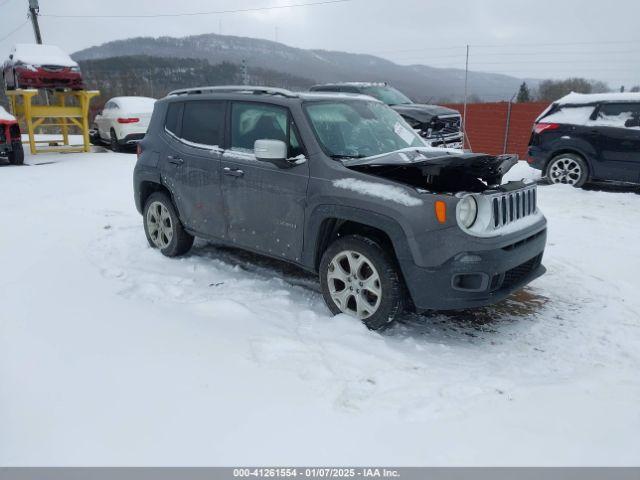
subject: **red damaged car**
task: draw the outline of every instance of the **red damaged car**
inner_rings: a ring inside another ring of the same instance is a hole
[[[24,155],[19,126],[15,118],[0,106],[0,157],[7,157],[11,165],[22,165],[24,161]]]
[[[67,54],[58,47],[53,45],[23,44],[17,44],[12,50],[8,59],[3,64],[3,76],[6,89],[31,88],[38,89],[42,88],[51,89],[60,89],[67,88],[75,90],[83,89],[84,85],[81,72],[77,63]]]

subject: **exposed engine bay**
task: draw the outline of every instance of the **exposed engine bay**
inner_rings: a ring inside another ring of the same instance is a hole
[[[517,155],[503,155],[495,156],[484,154],[449,152],[442,150],[416,149],[409,149],[378,156],[344,161],[344,165],[351,169],[376,176],[394,180],[405,184],[424,189],[437,193],[452,192],[465,192],[480,193],[500,186],[503,177],[518,161]]]

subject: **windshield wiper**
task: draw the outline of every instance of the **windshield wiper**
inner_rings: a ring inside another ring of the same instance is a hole
[[[335,154],[330,156],[331,158],[335,160],[345,159],[349,160],[350,159],[358,159],[365,158],[368,156],[366,155],[361,154],[353,155],[343,154],[339,155]]]

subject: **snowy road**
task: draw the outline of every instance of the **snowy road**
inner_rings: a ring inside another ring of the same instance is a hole
[[[539,201],[549,221],[549,246],[544,260],[549,273],[503,304],[471,313],[408,318],[383,335],[369,332],[356,320],[328,315],[314,278],[282,264],[199,243],[188,258],[169,260],[148,247],[132,198],[131,176],[135,155],[95,153],[26,157],[33,166],[0,168],[1,213],[0,270],[0,465],[236,465],[240,464],[547,465],[639,465],[640,453],[640,195],[628,192],[583,191],[557,186],[541,188]],[[510,175],[518,178],[535,174],[522,163]]]

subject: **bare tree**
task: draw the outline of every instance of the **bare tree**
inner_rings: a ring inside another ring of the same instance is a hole
[[[601,93],[611,91],[607,84],[601,81],[592,80],[581,78],[570,78],[563,80],[545,80],[541,82],[538,88],[538,99],[546,101],[554,101],[572,92],[581,93]]]

